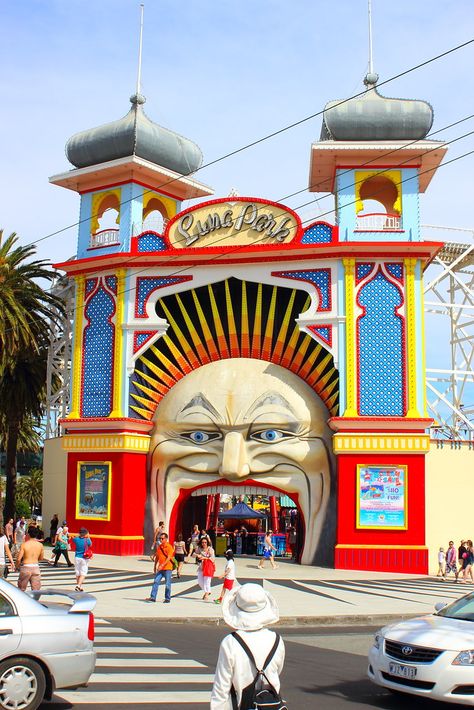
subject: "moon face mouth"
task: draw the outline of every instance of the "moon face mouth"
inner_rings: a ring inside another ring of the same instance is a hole
[[[172,538],[180,529],[185,503],[190,497],[217,493],[236,495],[286,495],[293,500],[301,517],[304,539],[302,543],[301,564],[312,564],[317,548],[321,531],[324,524],[325,513],[329,497],[329,486],[324,472],[313,473],[310,479],[306,473],[297,467],[278,467],[269,473],[251,475],[243,481],[237,482],[221,478],[218,474],[206,474],[199,472],[191,472],[175,464],[170,466],[164,476],[157,472],[156,479],[157,483],[156,498],[151,491],[151,512],[156,523],[160,520],[164,521]]]

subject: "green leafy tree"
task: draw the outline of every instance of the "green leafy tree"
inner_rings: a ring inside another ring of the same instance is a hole
[[[43,471],[40,469],[33,469],[29,476],[23,476],[18,480],[16,493],[17,505],[19,500],[23,500],[27,502],[31,509],[41,507],[43,494]]]
[[[16,501],[15,512],[15,516],[10,516],[18,518],[22,516],[28,519],[31,515],[31,509],[27,501],[23,499],[18,498]]]

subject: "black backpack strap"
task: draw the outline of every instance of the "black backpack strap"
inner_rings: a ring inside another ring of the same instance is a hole
[[[235,710],[239,710],[237,701],[237,697],[235,689],[233,685],[231,687],[230,694],[232,705],[232,709]]]
[[[262,672],[266,669],[273,658],[275,654],[280,642],[280,638],[279,634],[275,632],[275,641],[261,669],[259,669],[255,661],[253,654],[247,645],[237,632],[234,632],[232,635],[242,647],[249,658],[253,664],[257,671]]]

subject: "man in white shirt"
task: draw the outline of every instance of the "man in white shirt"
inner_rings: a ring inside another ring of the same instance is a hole
[[[229,591],[223,599],[222,608],[225,622],[235,629],[253,655],[257,669],[262,669],[268,656],[276,645],[275,651],[265,671],[266,676],[273,689],[278,693],[280,688],[279,676],[283,668],[285,653],[283,640],[274,632],[265,627],[278,621],[279,613],[275,600],[261,585],[250,583]],[[232,633],[223,638],[220,648],[210,703],[210,710],[233,710],[232,694],[239,708],[242,698],[242,692],[254,681],[257,670],[244,650]]]

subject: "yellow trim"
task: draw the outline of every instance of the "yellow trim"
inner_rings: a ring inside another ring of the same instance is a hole
[[[71,391],[72,399],[71,406],[71,410],[67,418],[72,419],[80,419],[82,361],[82,341],[84,308],[85,286],[85,276],[77,276],[75,279],[76,292],[75,297],[75,310],[76,314],[75,318],[74,335],[73,373]]]
[[[112,411],[109,416],[111,418],[120,418],[124,416],[123,409],[122,395],[124,371],[123,355],[124,347],[123,348],[124,334],[122,328],[124,317],[125,293],[125,279],[126,269],[119,269],[117,272],[117,295],[116,299],[117,307],[115,319],[114,368],[113,399],[113,406]]]
[[[112,465],[112,461],[78,461],[77,464],[76,493],[76,519],[87,520],[111,521],[111,493]],[[80,471],[81,465],[93,465],[108,466],[108,475],[107,482],[108,486],[107,497],[107,517],[86,515],[80,513]]]
[[[357,417],[356,385],[356,361],[355,338],[355,315],[354,311],[355,279],[355,259],[351,258],[344,258],[343,263],[345,270],[345,298],[346,320],[346,409],[342,417]]]
[[[66,451],[97,451],[95,452],[118,451],[148,453],[151,437],[147,435],[131,434],[119,433],[121,434],[69,434],[62,437],[62,448]]]
[[[373,465],[367,464],[357,464],[356,471],[356,488],[357,492],[356,499],[356,529],[365,530],[408,530],[408,494],[408,467],[405,465],[394,465],[388,466],[386,467],[404,469],[404,509],[403,507],[405,525],[386,525],[382,526],[374,525],[360,525],[360,470],[363,468],[380,468],[378,464]]]
[[[402,208],[401,181],[401,170],[375,170],[373,171],[355,171],[354,181],[355,183],[355,203],[356,215],[364,209],[364,205],[360,195],[362,185],[369,179],[378,175],[385,177],[393,183],[397,190],[397,198],[393,206],[394,211],[399,215],[401,215]]]
[[[408,409],[406,416],[408,418],[420,418],[420,414],[418,410],[417,403],[416,340],[416,324],[415,271],[417,260],[414,258],[405,258],[406,282],[406,345],[407,351],[406,355],[407,371]]]
[[[160,194],[161,193],[146,191],[143,196],[143,206],[142,215],[145,215],[146,210],[149,203],[152,199],[157,199],[163,206],[166,212],[166,216],[168,220],[174,217],[177,213],[177,203],[173,200]]]
[[[389,549],[422,550],[428,550],[428,547],[425,545],[382,545],[372,544],[368,545],[350,544],[337,544],[335,549]]]
[[[100,192],[94,193],[92,197],[91,208],[91,222],[90,224],[91,234],[95,234],[99,229],[99,213],[101,204],[106,197],[113,195],[117,196],[119,206],[116,224],[120,224],[121,191],[120,187],[113,189]]]
[[[405,435],[387,434],[367,434],[336,434],[333,438],[333,447],[334,453],[372,452],[414,454],[423,454],[430,452],[430,439],[429,435],[420,434],[416,435],[404,434]]]

